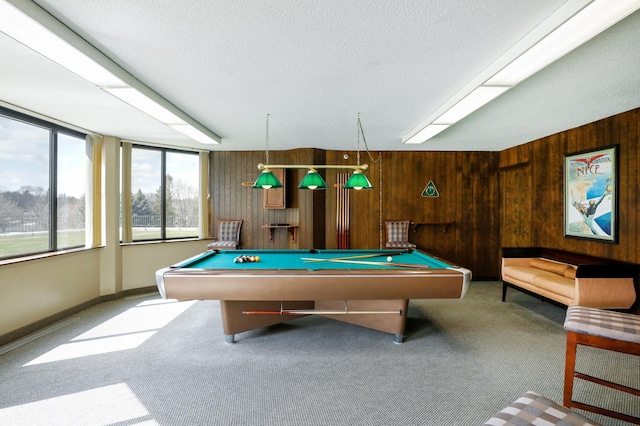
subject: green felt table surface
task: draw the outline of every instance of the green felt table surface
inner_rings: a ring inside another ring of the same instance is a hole
[[[245,250],[209,251],[174,265],[173,268],[251,270],[276,270],[280,269],[297,270],[345,269],[406,269],[408,265],[417,265],[423,268],[443,269],[455,267],[442,260],[416,250],[408,251],[388,249],[384,250]],[[259,256],[260,260],[256,262],[235,263],[233,259],[242,256]],[[306,259],[334,259],[348,258],[355,256],[367,256],[367,257],[347,259],[348,263],[332,261],[315,261]],[[394,262],[406,266],[393,266]],[[391,263],[387,259],[388,255],[392,257]]]

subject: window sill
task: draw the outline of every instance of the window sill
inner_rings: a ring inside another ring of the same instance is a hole
[[[23,256],[0,260],[0,266],[15,264],[59,256],[70,254],[78,253],[101,248],[103,247],[86,248],[84,247],[78,247],[80,248],[75,248],[63,250],[52,252],[40,253],[31,255]]]
[[[120,246],[148,245],[149,244],[161,244],[181,242],[207,241],[213,240],[210,238],[204,238],[195,237],[191,238],[185,238],[165,240],[154,240],[142,241],[124,242],[120,242]]]

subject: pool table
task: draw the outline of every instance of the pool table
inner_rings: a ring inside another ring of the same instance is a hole
[[[162,297],[181,300],[219,300],[226,343],[234,343],[235,334],[280,323],[306,315],[315,314],[393,334],[395,344],[403,341],[409,299],[422,299],[463,298],[471,282],[471,271],[448,263],[418,250],[388,250],[218,250],[206,252],[156,272],[157,287]],[[236,263],[240,256],[258,256],[260,261]]]

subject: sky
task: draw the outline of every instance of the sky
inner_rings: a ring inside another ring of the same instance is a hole
[[[17,191],[23,186],[39,186],[46,190],[49,186],[49,135],[48,130],[29,125],[0,116],[0,188],[4,191]]]
[[[4,117],[0,116],[0,191],[17,191],[24,186],[42,187],[46,192],[49,186],[49,130]],[[64,135],[60,135],[58,156],[59,160],[58,169],[58,193],[78,197],[82,196],[85,192],[85,181],[84,177],[86,160],[84,139]]]
[[[135,194],[140,188],[144,194],[155,193],[160,185],[161,171],[161,152],[156,150],[134,148],[132,152],[132,167],[131,171],[132,187],[132,193]],[[190,183],[197,192],[198,187],[199,165],[199,156],[196,154],[187,153],[167,152],[166,163],[167,168],[166,172],[173,177],[175,181],[181,180]]]
[[[0,191],[17,191],[24,186],[42,187],[46,192],[49,186],[49,130],[0,116]],[[78,197],[85,193],[85,169],[86,165],[85,140],[60,134],[58,144],[58,193]],[[147,149],[134,149],[132,156],[132,192],[135,193],[140,188],[144,194],[155,193],[160,184],[160,172],[161,156],[160,151]],[[196,191],[198,187],[198,178],[199,158],[198,154],[167,152],[167,172],[177,180],[190,183]]]

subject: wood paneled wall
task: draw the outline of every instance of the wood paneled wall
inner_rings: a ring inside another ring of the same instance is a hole
[[[370,164],[366,174],[375,189],[350,192],[350,248],[384,248],[384,219],[409,219],[415,222],[453,222],[445,234],[443,225],[419,225],[409,239],[423,250],[472,270],[475,278],[497,278],[499,271],[499,199],[498,176],[499,153],[493,152],[392,152],[361,153],[361,163]],[[243,186],[241,182],[253,182],[258,176],[256,165],[264,160],[264,152],[212,152],[211,157],[211,190],[212,224],[218,219],[245,219],[242,234],[242,246],[248,248],[336,248],[336,190],[337,174],[346,170],[325,170],[324,175],[329,187],[327,191],[305,191],[296,189],[307,170],[289,170],[287,177],[287,210],[265,210],[262,206],[262,191]],[[299,150],[270,152],[270,164],[356,164],[356,152],[297,149]],[[284,223],[299,224],[297,243],[292,243],[284,230],[274,230],[274,242],[269,242],[268,231],[261,226],[268,223]],[[420,196],[429,181],[433,181],[441,195],[436,198],[428,198]]]
[[[386,240],[384,221],[390,219],[408,219],[414,222],[452,222],[445,234],[443,225],[418,225],[408,238],[420,249],[471,269],[477,278],[498,277],[498,251],[499,253],[498,184],[497,177],[498,153],[486,152],[393,152],[371,153],[373,159],[361,154],[361,162],[369,164],[370,168],[366,173],[373,186],[371,191],[351,191],[351,248],[383,248]],[[327,199],[327,236],[335,235],[335,195]],[[429,198],[420,196],[430,180],[433,181],[440,195],[436,198]],[[327,161],[332,164],[342,164],[344,152],[327,152]],[[334,239],[327,239],[327,248],[335,247]],[[327,182],[331,187],[335,182],[334,173]],[[356,153],[347,152],[352,160]]]
[[[514,233],[511,224],[521,221],[523,213],[509,207],[514,204],[508,193],[503,192],[501,246],[540,246],[633,263],[640,264],[640,240],[638,201],[640,197],[640,158],[638,154],[638,138],[640,134],[640,109],[635,109],[523,145],[500,152],[500,175],[502,181],[509,180],[513,170],[520,169],[530,180],[530,187],[522,187],[521,194],[532,207],[532,214],[529,238],[522,238]],[[619,210],[618,225],[619,238],[617,244],[564,237],[563,223],[564,195],[563,168],[565,154],[614,145],[618,145],[619,166],[618,195]]]
[[[307,170],[286,170],[286,209],[263,209],[264,190],[258,190],[246,185],[253,184],[259,174],[256,164],[265,162],[264,151],[241,152],[212,152],[210,162],[210,186],[209,190],[210,220],[209,235],[217,237],[217,219],[244,219],[241,231],[241,247],[260,249],[287,248],[288,249],[318,247],[324,243],[317,239],[324,238],[323,220],[324,210],[324,195],[313,191],[298,191],[297,187]],[[270,164],[314,164],[314,162],[324,162],[324,151],[307,149],[305,150],[281,151],[270,152]],[[296,242],[291,241],[291,235],[284,229],[273,229],[273,241],[269,241],[269,231],[262,226],[274,223],[305,224],[316,224],[316,226],[300,226],[297,231]]]

